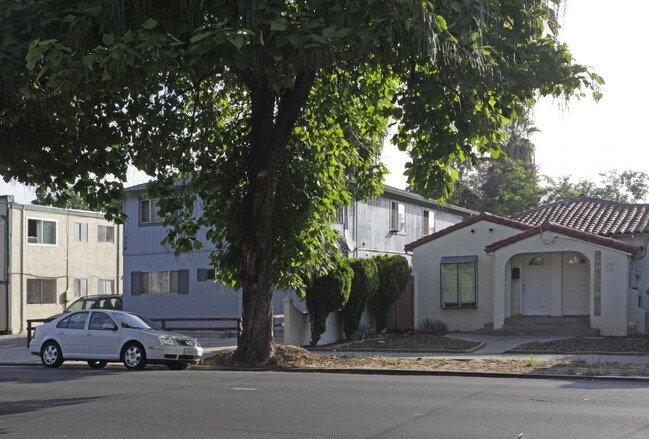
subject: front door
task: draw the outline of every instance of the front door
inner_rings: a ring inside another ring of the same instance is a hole
[[[571,253],[564,253],[562,258],[563,272],[563,288],[562,315],[589,315],[589,264],[587,259],[579,254]]]
[[[523,257],[522,313],[525,315],[550,315],[549,296],[550,272],[550,257],[546,254],[530,254]]]

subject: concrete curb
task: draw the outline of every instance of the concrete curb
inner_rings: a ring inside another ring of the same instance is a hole
[[[508,350],[503,353],[508,354],[520,354],[543,355],[580,355],[584,356],[589,355],[595,355],[602,356],[600,355],[619,356],[645,356],[649,355],[649,352],[624,352],[620,353],[614,352],[586,351],[563,352],[559,351],[545,351],[523,350]]]

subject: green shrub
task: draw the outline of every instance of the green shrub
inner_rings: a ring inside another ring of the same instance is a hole
[[[376,293],[369,299],[368,303],[370,308],[374,313],[376,321],[376,331],[380,332],[387,327],[388,316],[393,303],[400,297],[404,290],[410,277],[411,271],[406,258],[402,256],[377,256],[373,258],[377,264],[379,281],[379,287]]]
[[[444,335],[448,333],[448,329],[447,325],[443,322],[439,320],[435,319],[435,320],[427,318],[421,322],[418,326],[418,330],[421,332],[430,334],[435,335]]]
[[[347,302],[349,298],[351,285],[354,272],[344,260],[338,260],[334,268],[324,275],[314,279],[312,285],[306,288],[306,302],[309,314],[311,326],[311,345],[316,345],[322,334],[326,329],[326,319],[331,312],[341,309]]]
[[[374,295],[377,290],[379,285],[378,270],[375,261],[369,258],[349,259],[348,262],[354,272],[349,299],[347,303],[343,308],[340,313],[344,328],[345,335],[347,339],[351,339],[358,330],[363,311],[368,300]]]

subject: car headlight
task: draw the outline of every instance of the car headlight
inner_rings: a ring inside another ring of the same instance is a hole
[[[161,345],[175,345],[174,340],[172,337],[166,336],[160,336],[158,337]]]

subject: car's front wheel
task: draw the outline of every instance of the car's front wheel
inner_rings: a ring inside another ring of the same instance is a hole
[[[107,363],[106,361],[90,360],[92,361],[87,361],[87,363],[90,368],[97,369],[101,369],[105,367],[106,367]]]
[[[189,364],[190,363],[183,362],[179,362],[181,363],[169,363],[168,365],[169,369],[174,370],[183,370],[188,368]]]
[[[144,349],[140,343],[134,342],[129,342],[123,347],[121,359],[126,368],[131,369],[143,369],[146,365],[146,354]]]
[[[60,347],[56,342],[52,341],[48,341],[43,344],[41,351],[41,359],[42,363],[45,367],[52,368],[58,368],[63,362],[63,356]]]

